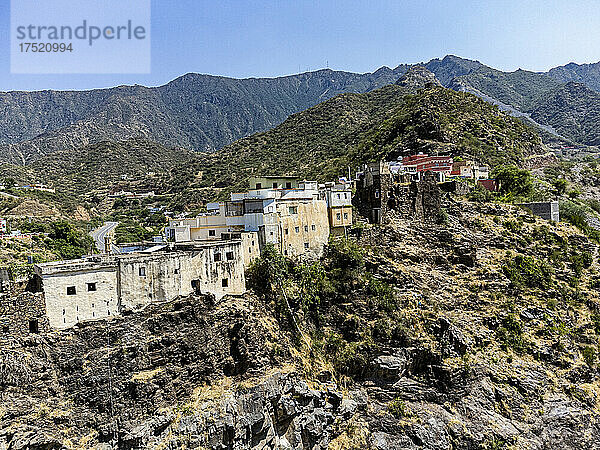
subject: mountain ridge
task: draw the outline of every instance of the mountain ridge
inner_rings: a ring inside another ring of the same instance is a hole
[[[569,138],[577,137],[579,144],[598,145],[594,133],[581,134],[578,130],[592,128],[585,118],[600,107],[593,89],[584,92],[586,108],[583,115],[568,111],[571,105],[566,105],[559,111],[538,112],[544,96],[551,97],[565,84],[557,79],[557,73],[576,69],[570,65],[543,73],[526,71],[502,72],[475,61],[448,54],[442,59],[436,58],[424,63],[398,65],[394,68],[383,66],[375,71],[361,74],[327,69],[270,78],[253,77],[241,79],[190,72],[160,86],[125,85],[109,88],[80,91],[18,91],[0,92],[0,111],[5,119],[0,122],[0,161],[26,165],[56,150],[73,149],[105,140],[122,141],[137,138],[151,140],[168,147],[183,147],[194,151],[212,152],[246,136],[271,129],[281,123],[292,114],[302,111],[342,93],[364,93],[395,83],[411,68],[421,66],[433,73],[443,86],[481,94],[482,98],[507,105],[516,110],[515,115],[534,115],[542,120],[541,127],[558,128],[551,119],[558,116],[566,117],[569,125],[563,134]]]

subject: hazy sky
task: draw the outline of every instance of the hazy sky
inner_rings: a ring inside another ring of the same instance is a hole
[[[579,63],[600,61],[600,0],[544,1],[472,1],[389,0],[314,1],[152,0],[152,73],[148,75],[11,75],[9,60],[9,0],[3,0],[0,9],[0,39],[5,50],[0,53],[0,90],[27,89],[83,89],[128,84],[160,85],[186,72],[197,72],[236,77],[277,76],[322,68],[360,72],[370,72],[384,65],[394,67],[401,63],[412,63],[452,54],[479,60],[485,64],[504,70],[524,69],[541,71],[573,61]]]

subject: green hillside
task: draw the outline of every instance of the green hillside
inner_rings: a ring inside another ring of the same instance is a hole
[[[254,175],[287,174],[310,178],[328,179],[347,174],[349,166],[352,172],[366,161],[407,151],[444,151],[456,155],[474,155],[491,164],[510,162],[522,163],[527,156],[541,152],[542,146],[540,138],[531,128],[471,94],[456,92],[440,87],[432,86],[412,94],[402,86],[388,86],[366,94],[344,94],[291,117],[275,129],[240,140],[191,164],[175,168],[171,173],[170,190],[182,196],[204,188],[225,188],[224,195],[231,189],[239,190],[246,187],[248,178]]]

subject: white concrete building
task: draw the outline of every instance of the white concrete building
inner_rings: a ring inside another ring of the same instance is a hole
[[[242,239],[216,242],[205,242],[200,245],[164,247],[156,250],[122,255],[100,255],[79,260],[54,262],[35,265],[35,272],[41,282],[50,328],[68,328],[81,321],[98,319],[118,315],[122,310],[142,307],[153,302],[167,301],[196,292],[213,294],[217,299],[229,294],[241,294],[245,293],[244,258],[242,251]]]

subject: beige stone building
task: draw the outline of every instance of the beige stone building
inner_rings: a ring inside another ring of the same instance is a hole
[[[242,239],[217,241],[188,246],[174,246],[151,251],[120,255],[105,255],[89,257],[81,260],[53,262],[35,265],[35,272],[41,282],[49,324],[53,328],[68,328],[81,321],[99,319],[120,314],[122,310],[142,307],[153,302],[167,301],[196,292],[213,294],[218,298],[228,294],[241,294],[245,292],[244,262]]]
[[[251,189],[247,192],[231,194],[231,200],[211,207],[208,212],[192,219],[177,219],[171,221],[166,235],[175,242],[191,242],[215,239],[219,239],[232,233],[241,233],[244,243],[258,243],[259,252],[249,257],[255,247],[244,244],[249,253],[243,260],[247,265],[257,256],[266,244],[273,244],[283,255],[296,256],[306,255],[319,256],[328,240],[331,227],[342,228],[352,223],[351,200],[351,190],[332,184],[329,191],[335,190],[333,196],[327,194],[324,185],[320,186],[314,181],[300,181],[292,177],[263,177],[250,179]]]

